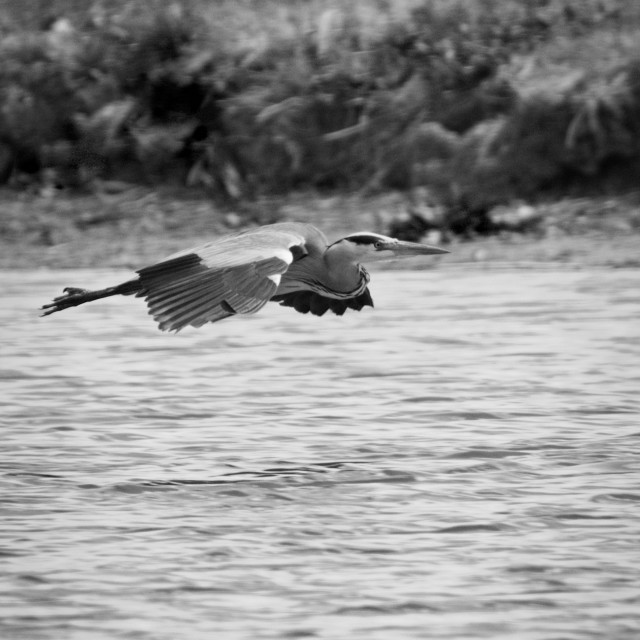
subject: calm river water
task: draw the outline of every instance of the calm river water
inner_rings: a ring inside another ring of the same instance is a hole
[[[637,640],[640,627],[640,270],[481,270],[469,265],[433,271],[373,273],[371,289],[377,309],[317,319],[269,304],[260,314],[171,335],[158,332],[139,299],[103,301],[41,319],[35,310],[65,286],[103,286],[129,277],[125,272],[5,272],[0,275],[1,434],[0,637],[7,640],[252,640],[298,638],[388,640],[415,638],[553,640]]]

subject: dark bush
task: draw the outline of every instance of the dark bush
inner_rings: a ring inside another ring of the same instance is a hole
[[[209,5],[195,2],[142,4],[115,0],[92,3],[93,14],[69,3],[75,13],[26,28],[35,5],[26,0],[0,46],[0,178],[55,169],[57,180],[71,184],[90,183],[94,177],[117,178],[153,183],[177,182],[205,190],[227,202],[304,188],[352,190],[406,189],[425,184],[454,212],[478,212],[479,226],[487,208],[515,197],[529,197],[592,182],[599,176],[616,173],[618,164],[640,162],[640,63],[622,60],[618,69],[586,77],[560,93],[523,94],[503,70],[517,56],[527,56],[554,37],[573,38],[597,29],[618,29],[635,14],[631,0],[425,1],[403,23],[390,23],[384,32],[364,35],[352,14],[325,13],[316,33],[301,32],[298,38],[275,37],[264,46],[246,50],[234,45],[200,15]],[[51,5],[53,13],[66,3],[58,0]]]

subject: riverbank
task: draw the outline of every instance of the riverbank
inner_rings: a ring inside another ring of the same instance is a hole
[[[247,226],[287,220],[314,223],[332,239],[356,230],[370,230],[388,234],[392,222],[402,222],[410,205],[404,195],[396,193],[364,198],[354,195],[329,197],[310,194],[296,194],[282,198],[265,200],[237,210],[217,208],[209,199],[185,192],[110,185],[93,194],[69,196],[53,192],[33,194],[8,190],[0,192],[0,269],[116,267],[135,268],[154,262],[171,253]],[[452,253],[437,261],[446,264],[471,262],[480,265],[505,262],[525,265],[531,263],[555,263],[573,266],[640,267],[640,193],[627,196],[571,199],[529,207],[522,204],[504,208],[495,215],[508,220],[525,208],[532,221],[526,233],[506,230],[496,235],[462,238],[434,228],[424,240],[447,247]]]

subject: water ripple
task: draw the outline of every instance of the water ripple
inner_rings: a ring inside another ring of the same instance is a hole
[[[173,640],[317,638],[384,640],[403,638],[526,640],[605,638],[636,640],[638,624],[639,447],[640,271],[452,271],[373,274],[374,309],[338,317],[308,318],[274,305],[257,315],[171,336],[157,332],[138,300],[127,299],[98,303],[40,320],[34,310],[69,282],[106,286],[129,275],[109,272],[5,272],[0,289],[10,303],[0,306],[1,384],[0,527],[0,636],[46,640]]]

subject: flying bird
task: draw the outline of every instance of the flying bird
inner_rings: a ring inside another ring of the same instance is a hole
[[[449,251],[432,246],[403,241],[370,232],[353,233],[330,244],[322,232],[310,224],[290,222],[273,224],[250,229],[223,237],[195,248],[174,254],[157,263],[137,271],[137,277],[112,287],[95,291],[67,286],[62,295],[42,307],[44,316],[92,301],[116,295],[132,295],[145,299],[150,313],[162,331],[179,331],[187,326],[200,327],[206,323],[215,322],[236,314],[251,314],[257,312],[269,301],[276,301],[299,312],[322,316],[328,309],[340,316],[348,309],[360,310],[365,306],[374,306],[368,287],[370,276],[360,262],[387,257],[443,254]]]

